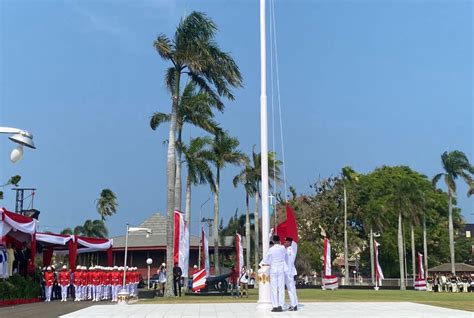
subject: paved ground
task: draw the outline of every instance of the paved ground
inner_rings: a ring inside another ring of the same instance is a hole
[[[255,303],[176,304],[146,304],[106,306],[102,305],[93,306],[62,316],[66,318],[93,317],[101,318],[112,317],[157,317],[175,318],[180,317],[225,317],[234,318],[289,317],[317,317],[332,318],[349,317],[412,318],[474,318],[474,313],[406,302],[378,302],[374,303],[350,302],[333,302],[329,303],[303,303],[297,312],[272,313],[267,310],[263,311],[258,311]]]
[[[53,301],[49,303],[42,303],[44,302],[37,303],[18,305],[19,306],[1,307],[0,310],[0,317],[17,318],[25,318],[29,317],[36,318],[43,318],[58,317],[72,312],[77,311],[96,304],[89,301],[85,302],[77,302],[69,301],[67,302]],[[104,305],[103,307],[109,307]]]

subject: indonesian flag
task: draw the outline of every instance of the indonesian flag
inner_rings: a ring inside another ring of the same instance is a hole
[[[236,260],[237,264],[236,267],[238,274],[239,272],[239,277],[240,277],[242,273],[241,273],[244,263],[243,252],[242,239],[240,234],[236,233],[236,239],[235,237],[236,245]]]
[[[195,292],[198,292],[199,290],[204,288],[206,283],[206,269],[201,269],[193,274],[192,290]]]
[[[201,267],[203,267],[205,270],[205,275],[207,278],[210,274],[209,257],[209,249],[208,240],[203,226],[202,231],[202,258],[203,256]]]
[[[331,249],[330,240],[327,238],[324,239],[323,249],[324,253],[323,257],[324,263],[324,275],[327,276],[331,276],[332,272],[331,257]]]
[[[424,271],[423,264],[423,254],[422,254],[418,252],[418,277],[419,278],[415,279],[415,283],[414,286],[415,290],[426,290],[426,284]]]
[[[189,230],[184,219],[184,215],[179,211],[175,210],[174,213],[174,263],[178,263],[178,266],[182,269],[183,277],[188,277],[189,266],[188,254],[189,256]]]
[[[381,244],[374,240],[374,255],[376,267],[376,281],[380,283],[383,278],[384,280],[384,276],[381,267],[379,263],[378,254],[378,248]]]
[[[296,219],[294,215],[294,211],[293,210],[289,204],[286,204],[286,216],[287,216],[286,220],[277,225],[276,229],[275,230],[275,234],[280,236],[280,238],[283,242],[285,239],[285,237],[291,237],[293,240],[293,242],[298,243],[298,231]],[[295,252],[296,254],[296,249]]]

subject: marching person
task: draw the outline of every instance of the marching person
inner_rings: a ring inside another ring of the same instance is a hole
[[[112,302],[114,302],[118,301],[118,290],[121,282],[120,279],[120,275],[119,268],[116,266],[114,266],[111,274],[111,278],[112,290],[111,289],[112,295]]]
[[[66,265],[63,265],[61,270],[59,274],[59,284],[61,288],[61,302],[66,302],[67,300],[67,291],[68,287],[70,284],[70,274],[68,270],[67,272],[67,268]]]
[[[295,266],[296,252],[296,248],[291,237],[286,237],[284,245],[286,247],[286,251],[288,256],[288,262],[287,266],[288,268],[288,272],[285,276],[285,283],[288,293],[290,300],[290,304],[289,311],[297,311],[297,298],[295,280],[296,275],[297,277],[297,272]]]
[[[45,291],[46,297],[45,302],[50,302],[51,298],[52,289],[54,281],[54,275],[50,266],[49,267],[48,265],[47,270],[44,274],[45,287]]]
[[[174,295],[177,296],[179,291],[179,297],[181,297],[181,282],[182,270],[179,266],[178,263],[175,263],[173,269],[173,287]]]
[[[81,272],[82,267],[79,265],[78,265],[74,274],[73,283],[74,285],[75,297],[74,301],[80,301],[82,296],[81,294],[82,290],[81,284],[82,282],[82,270]]]
[[[270,283],[272,292],[271,299],[273,308],[271,312],[283,312],[284,298],[285,297],[284,290],[285,276],[288,271],[288,255],[286,251],[285,247],[280,244],[280,238],[278,235],[274,235],[273,238],[274,245],[270,248],[261,263],[263,265],[270,265]]]

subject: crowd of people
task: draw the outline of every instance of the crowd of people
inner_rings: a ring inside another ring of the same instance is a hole
[[[433,277],[428,279],[428,284],[432,286],[430,286],[433,292],[474,292],[474,281],[471,275],[467,273],[461,273],[457,275],[440,273],[438,273],[433,275]]]
[[[125,289],[132,297],[137,295],[137,290],[140,277],[136,267],[127,267],[124,272],[124,267],[115,267],[93,266],[89,267],[78,265],[75,272],[71,272],[64,264],[59,272],[53,266],[43,267],[42,292],[45,302],[49,302],[53,299],[59,299],[65,303],[69,297],[77,302],[90,300],[95,302],[102,301],[107,301],[118,302],[118,293],[122,290],[123,286],[124,273],[125,272]]]
[[[31,251],[27,243],[23,241],[23,243],[15,248],[10,242],[7,246],[3,245],[0,246],[0,278],[8,278],[14,274],[18,274],[24,277],[26,277],[28,273],[28,267],[32,265],[31,262]]]

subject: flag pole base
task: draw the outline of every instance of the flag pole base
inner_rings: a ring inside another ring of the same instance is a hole
[[[272,309],[271,298],[270,276],[269,273],[269,266],[263,264],[258,271],[257,279],[258,283],[258,289],[259,297],[256,309],[259,310],[267,310]]]

